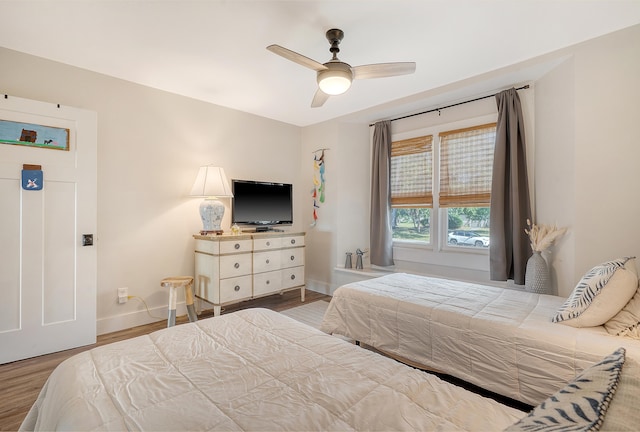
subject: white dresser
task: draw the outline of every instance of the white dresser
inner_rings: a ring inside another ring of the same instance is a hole
[[[246,300],[300,288],[301,301],[305,301],[304,262],[305,232],[284,233],[280,232],[270,233],[245,233],[238,235],[225,235],[211,236],[195,235],[195,295],[214,305],[214,315],[219,316],[222,306]]]

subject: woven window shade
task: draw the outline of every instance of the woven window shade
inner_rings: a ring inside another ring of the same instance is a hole
[[[441,156],[440,171],[440,190],[439,203],[441,207],[485,207],[490,205],[493,162],[494,154],[496,123],[440,133]]]
[[[433,201],[432,189],[433,155],[432,149],[433,135],[392,142],[391,150],[391,207],[432,207]]]

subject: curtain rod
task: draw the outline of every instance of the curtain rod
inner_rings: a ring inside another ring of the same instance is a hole
[[[493,94],[465,101],[452,104],[442,107],[432,109],[425,111],[407,115],[400,117],[389,120],[392,122],[398,120],[409,118],[415,116],[429,113],[434,112],[464,104],[481,100],[492,97],[495,97],[498,93]],[[523,86],[515,89],[518,90],[527,89],[530,87],[528,84]],[[368,126],[375,126],[375,123]]]

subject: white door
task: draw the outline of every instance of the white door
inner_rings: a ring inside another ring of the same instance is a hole
[[[96,267],[96,183],[97,115],[93,112],[8,96],[0,95],[0,119],[6,128],[10,126],[6,121],[68,129],[69,133],[69,151],[0,143],[0,364],[93,343],[96,339],[96,294],[97,286]],[[41,190],[23,190],[21,174],[24,164],[41,166],[43,181]],[[94,245],[83,246],[83,238],[92,234]]]

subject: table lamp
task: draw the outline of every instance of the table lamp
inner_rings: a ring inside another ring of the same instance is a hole
[[[221,227],[221,222],[224,215],[225,205],[216,198],[228,198],[233,196],[228,180],[222,167],[206,166],[201,166],[191,191],[190,196],[197,197],[205,197],[199,208],[200,215],[203,223],[203,228],[200,232],[201,235],[211,234],[215,233],[217,235],[223,234]]]

